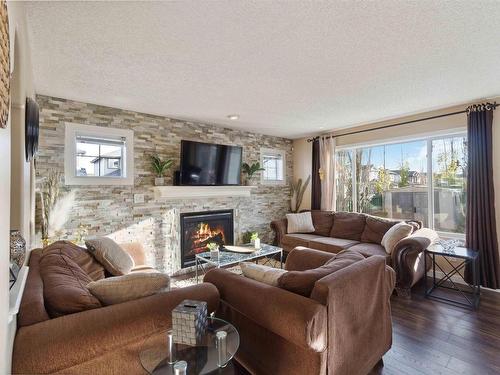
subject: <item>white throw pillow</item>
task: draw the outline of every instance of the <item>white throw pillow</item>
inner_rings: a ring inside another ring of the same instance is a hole
[[[103,305],[111,305],[133,300],[155,294],[159,292],[170,290],[170,279],[168,275],[158,272],[135,272],[126,275],[106,278],[87,284],[89,290]]]
[[[249,262],[243,262],[239,264],[244,276],[251,279],[273,286],[278,286],[278,278],[282,275],[288,271],[281,269],[279,269],[263,265],[256,264]]]
[[[311,233],[315,231],[312,219],[311,212],[306,212],[302,213],[292,214],[287,214],[286,216],[288,224],[287,233]]]
[[[134,262],[131,256],[114,241],[112,239],[105,237],[97,237],[85,241],[86,246],[89,251],[102,266],[113,276],[121,276],[129,273],[134,266]]]
[[[413,229],[411,225],[402,222],[396,224],[389,229],[384,235],[382,239],[381,244],[385,249],[388,254],[391,254],[399,241],[405,238],[411,234]]]

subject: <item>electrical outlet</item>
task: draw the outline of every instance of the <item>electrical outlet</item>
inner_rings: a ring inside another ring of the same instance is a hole
[[[134,194],[134,203],[137,204],[143,203],[145,202],[145,198],[144,194]]]

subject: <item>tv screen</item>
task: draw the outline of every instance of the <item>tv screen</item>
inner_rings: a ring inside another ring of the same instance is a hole
[[[238,146],[232,146],[211,144],[182,140],[181,146],[180,185],[241,185],[241,180],[240,176],[241,172],[242,148]]]

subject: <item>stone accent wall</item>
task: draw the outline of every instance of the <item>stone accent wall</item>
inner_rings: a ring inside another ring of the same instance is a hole
[[[120,242],[140,241],[145,247],[149,264],[169,273],[177,272],[180,267],[180,213],[227,209],[233,209],[235,218],[235,241],[240,243],[242,234],[247,231],[259,231],[264,242],[273,240],[269,225],[270,221],[283,217],[289,210],[289,183],[292,177],[292,140],[262,135],[200,123],[196,123],[62,99],[38,95],[37,100],[40,107],[40,130],[39,153],[36,163],[36,178],[37,188],[50,169],[64,173],[64,138],[66,122],[134,130],[134,142],[135,182],[133,186],[64,186],[65,191],[75,191],[75,197],[63,229],[62,239],[73,239],[79,224],[90,226],[90,235],[106,235]],[[286,168],[287,184],[282,186],[260,185],[252,192],[251,197],[196,199],[185,201],[155,200],[153,187],[154,176],[150,169],[149,156],[154,153],[174,160],[174,167],[170,170],[166,180],[167,185],[172,184],[174,170],[179,168],[180,140],[191,140],[243,146],[243,160],[250,163],[260,161],[260,148],[270,148],[286,150]],[[135,205],[133,196],[137,193],[145,194],[145,203]],[[40,226],[40,206],[37,198],[37,232]]]

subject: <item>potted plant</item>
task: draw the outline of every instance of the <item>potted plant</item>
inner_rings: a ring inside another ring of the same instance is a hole
[[[207,244],[207,247],[210,252],[210,256],[211,260],[218,261],[219,255],[219,244],[218,244],[214,242],[211,242]]]
[[[261,247],[260,241],[259,234],[258,232],[253,232],[251,236],[251,241],[253,244],[255,249],[260,249]]]
[[[243,163],[242,166],[242,172],[247,176],[245,181],[247,185],[251,185],[256,174],[256,173],[265,170],[261,166],[259,162],[257,162],[250,165],[247,163]]]
[[[156,186],[160,186],[164,185],[164,175],[167,170],[172,166],[173,162],[171,159],[162,160],[158,155],[152,155],[151,158],[151,163],[152,169],[156,176],[154,181]]]

